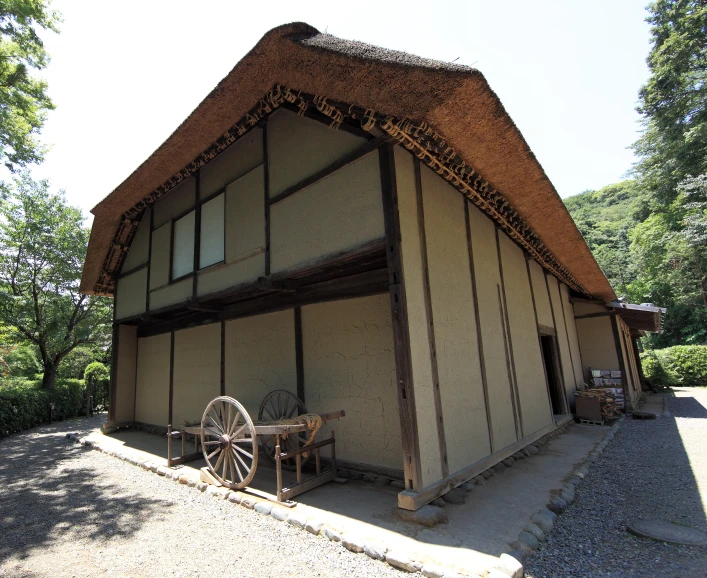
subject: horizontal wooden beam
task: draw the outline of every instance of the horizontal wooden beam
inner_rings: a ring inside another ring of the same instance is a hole
[[[599,312],[588,314],[583,315],[575,316],[575,320],[579,320],[583,319],[609,316],[614,316],[618,314],[618,311],[607,311],[603,312]]]
[[[506,459],[559,427],[555,422],[506,447],[499,451],[473,463],[452,475],[431,484],[418,492],[407,490],[398,493],[398,506],[403,509],[414,511],[467,481]]]

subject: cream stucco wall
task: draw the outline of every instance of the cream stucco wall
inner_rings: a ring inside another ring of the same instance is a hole
[[[610,316],[575,319],[581,349],[584,374],[590,376],[590,369],[619,370],[620,368],[611,323]],[[577,313],[581,310],[578,306]]]
[[[394,154],[398,199],[398,208],[401,234],[402,266],[406,296],[413,386],[415,400],[422,487],[426,486],[442,477],[441,460],[439,448],[428,332],[428,320],[425,307],[423,271],[422,266],[413,158],[408,152],[399,147],[394,147]]]
[[[254,128],[200,169],[200,198],[205,199],[263,163],[263,134],[261,128]]]
[[[503,336],[503,325],[502,304],[500,298],[500,275],[494,223],[473,206],[469,205],[469,214],[478,302],[483,345],[492,429],[494,451],[499,450],[517,441],[516,430],[511,398],[511,380],[507,360],[507,351]]]
[[[576,388],[582,387],[585,381],[582,368],[581,355],[574,316],[573,304],[569,300],[569,289],[564,283],[560,283],[561,297],[567,333],[568,333],[569,346],[574,373],[575,383]]]
[[[147,278],[147,267],[133,273],[118,279],[115,296],[115,315],[118,320],[145,312],[146,306]]]
[[[141,338],[137,340],[137,382],[135,400],[135,420],[144,423],[163,426],[168,426],[170,362],[171,334],[167,333],[150,337]]]
[[[129,250],[122,267],[122,272],[128,272],[132,269],[147,262],[149,255],[150,225],[151,217],[151,207],[148,207],[144,213],[137,231],[134,237]]]
[[[491,453],[480,364],[466,233],[464,198],[446,182],[426,167],[421,167],[421,176],[431,300],[434,324],[434,333],[437,355],[439,386],[449,468],[451,474]]]
[[[574,409],[574,397],[573,393],[576,388],[575,381],[575,375],[570,353],[569,345],[563,312],[562,300],[558,280],[553,276],[549,274],[546,276],[555,317],[557,336],[557,341],[560,353],[561,362],[562,376],[565,387],[565,391],[570,408]]]
[[[189,177],[178,185],[155,202],[153,206],[154,208],[153,228],[158,228],[167,223],[172,219],[179,216],[195,206],[196,196],[196,181],[195,177]]]
[[[524,254],[504,233],[499,232],[499,240],[508,315],[517,382],[517,389],[520,402],[523,436],[528,435],[552,423],[553,419],[543,364]]]
[[[174,284],[169,285],[156,290],[151,291],[150,296],[150,310],[155,310],[172,305],[184,302],[193,295],[193,282],[192,278],[186,278]]]
[[[541,266],[535,260],[529,260],[528,262],[533,292],[537,314],[538,323],[550,327],[554,327],[552,311],[548,292],[545,279],[545,274]]]
[[[116,394],[114,414],[114,420],[119,423],[133,421],[135,413],[136,364],[137,360],[137,331],[135,326],[123,325],[118,327],[118,353],[116,379]]]
[[[228,263],[245,258],[258,251],[264,251],[266,242],[265,235],[264,186],[264,167],[260,165],[229,185],[226,190],[225,218],[226,222],[226,259]]]
[[[263,252],[257,254],[243,260],[204,271],[199,273],[197,288],[197,294],[200,296],[236,287],[253,281],[265,274],[265,256]]]
[[[302,308],[302,327],[306,402],[309,410],[316,413],[345,410],[347,415],[338,421],[328,422],[323,429],[323,434],[335,429],[337,458],[354,462],[398,469],[402,469],[403,463],[399,418],[397,408],[395,361],[389,297],[384,294],[368,297],[310,305]]]
[[[301,117],[285,109],[280,109],[268,118],[268,159],[270,175],[269,188],[270,196],[275,196],[309,176],[324,168],[345,154],[365,144],[366,139],[342,131],[334,130],[319,122]]]
[[[150,274],[149,285],[151,290],[167,285],[169,281],[170,259],[171,229],[171,224],[168,223],[153,231],[152,236],[150,263]]]
[[[176,425],[186,422],[201,421],[205,409],[209,402],[220,394],[221,356],[221,323],[215,323],[178,331],[174,335],[173,413],[171,422]]]
[[[292,269],[331,254],[351,249],[384,236],[383,212],[378,153],[374,151],[368,155],[299,192],[272,206],[270,210],[271,230],[271,271],[276,272]]]
[[[285,389],[297,395],[297,379],[294,322],[294,310],[289,310],[235,320],[226,322],[225,335],[225,394],[233,397],[243,404],[253,420],[257,419],[260,405],[267,394],[276,389]]]

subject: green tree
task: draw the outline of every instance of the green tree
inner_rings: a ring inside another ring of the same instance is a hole
[[[18,336],[37,347],[44,373],[42,386],[46,388],[53,387],[59,365],[78,346],[90,343],[105,348],[110,339],[109,328],[111,306],[105,298],[84,295],[79,292],[79,283],[90,231],[83,226],[83,218],[79,210],[68,205],[63,194],[50,194],[48,181],[34,182],[27,172],[23,172],[6,191],[2,200],[3,219],[0,223],[0,320],[8,326],[15,328]]]
[[[635,169],[643,182],[643,186],[653,193],[655,203],[670,203],[677,196],[677,185],[686,178],[707,173],[707,2],[703,0],[654,0],[648,7],[649,15],[646,20],[651,24],[652,47],[647,61],[651,75],[648,81],[640,90],[638,111],[642,117],[644,132],[634,146],[639,159]]]
[[[0,0],[0,159],[11,172],[29,163],[42,161],[44,149],[37,140],[37,135],[44,123],[47,111],[55,108],[48,96],[46,82],[32,75],[31,72],[44,69],[50,61],[37,30],[42,29],[58,32],[59,13],[50,10],[50,2],[43,0]]]

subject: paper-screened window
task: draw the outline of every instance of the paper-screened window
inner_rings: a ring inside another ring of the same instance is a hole
[[[174,222],[173,229],[172,275],[172,280],[177,279],[189,273],[193,272],[194,268],[195,215],[195,211],[191,211],[184,216]]]
[[[199,255],[199,267],[204,268],[224,261],[224,224],[225,220],[224,213],[224,203],[225,195],[221,194],[201,206],[201,219]]]

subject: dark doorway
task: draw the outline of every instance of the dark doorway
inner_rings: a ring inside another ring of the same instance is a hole
[[[563,394],[563,389],[560,380],[558,379],[555,343],[554,337],[549,335],[540,335],[548,388],[552,407],[552,411],[554,415],[560,415],[564,413]]]

